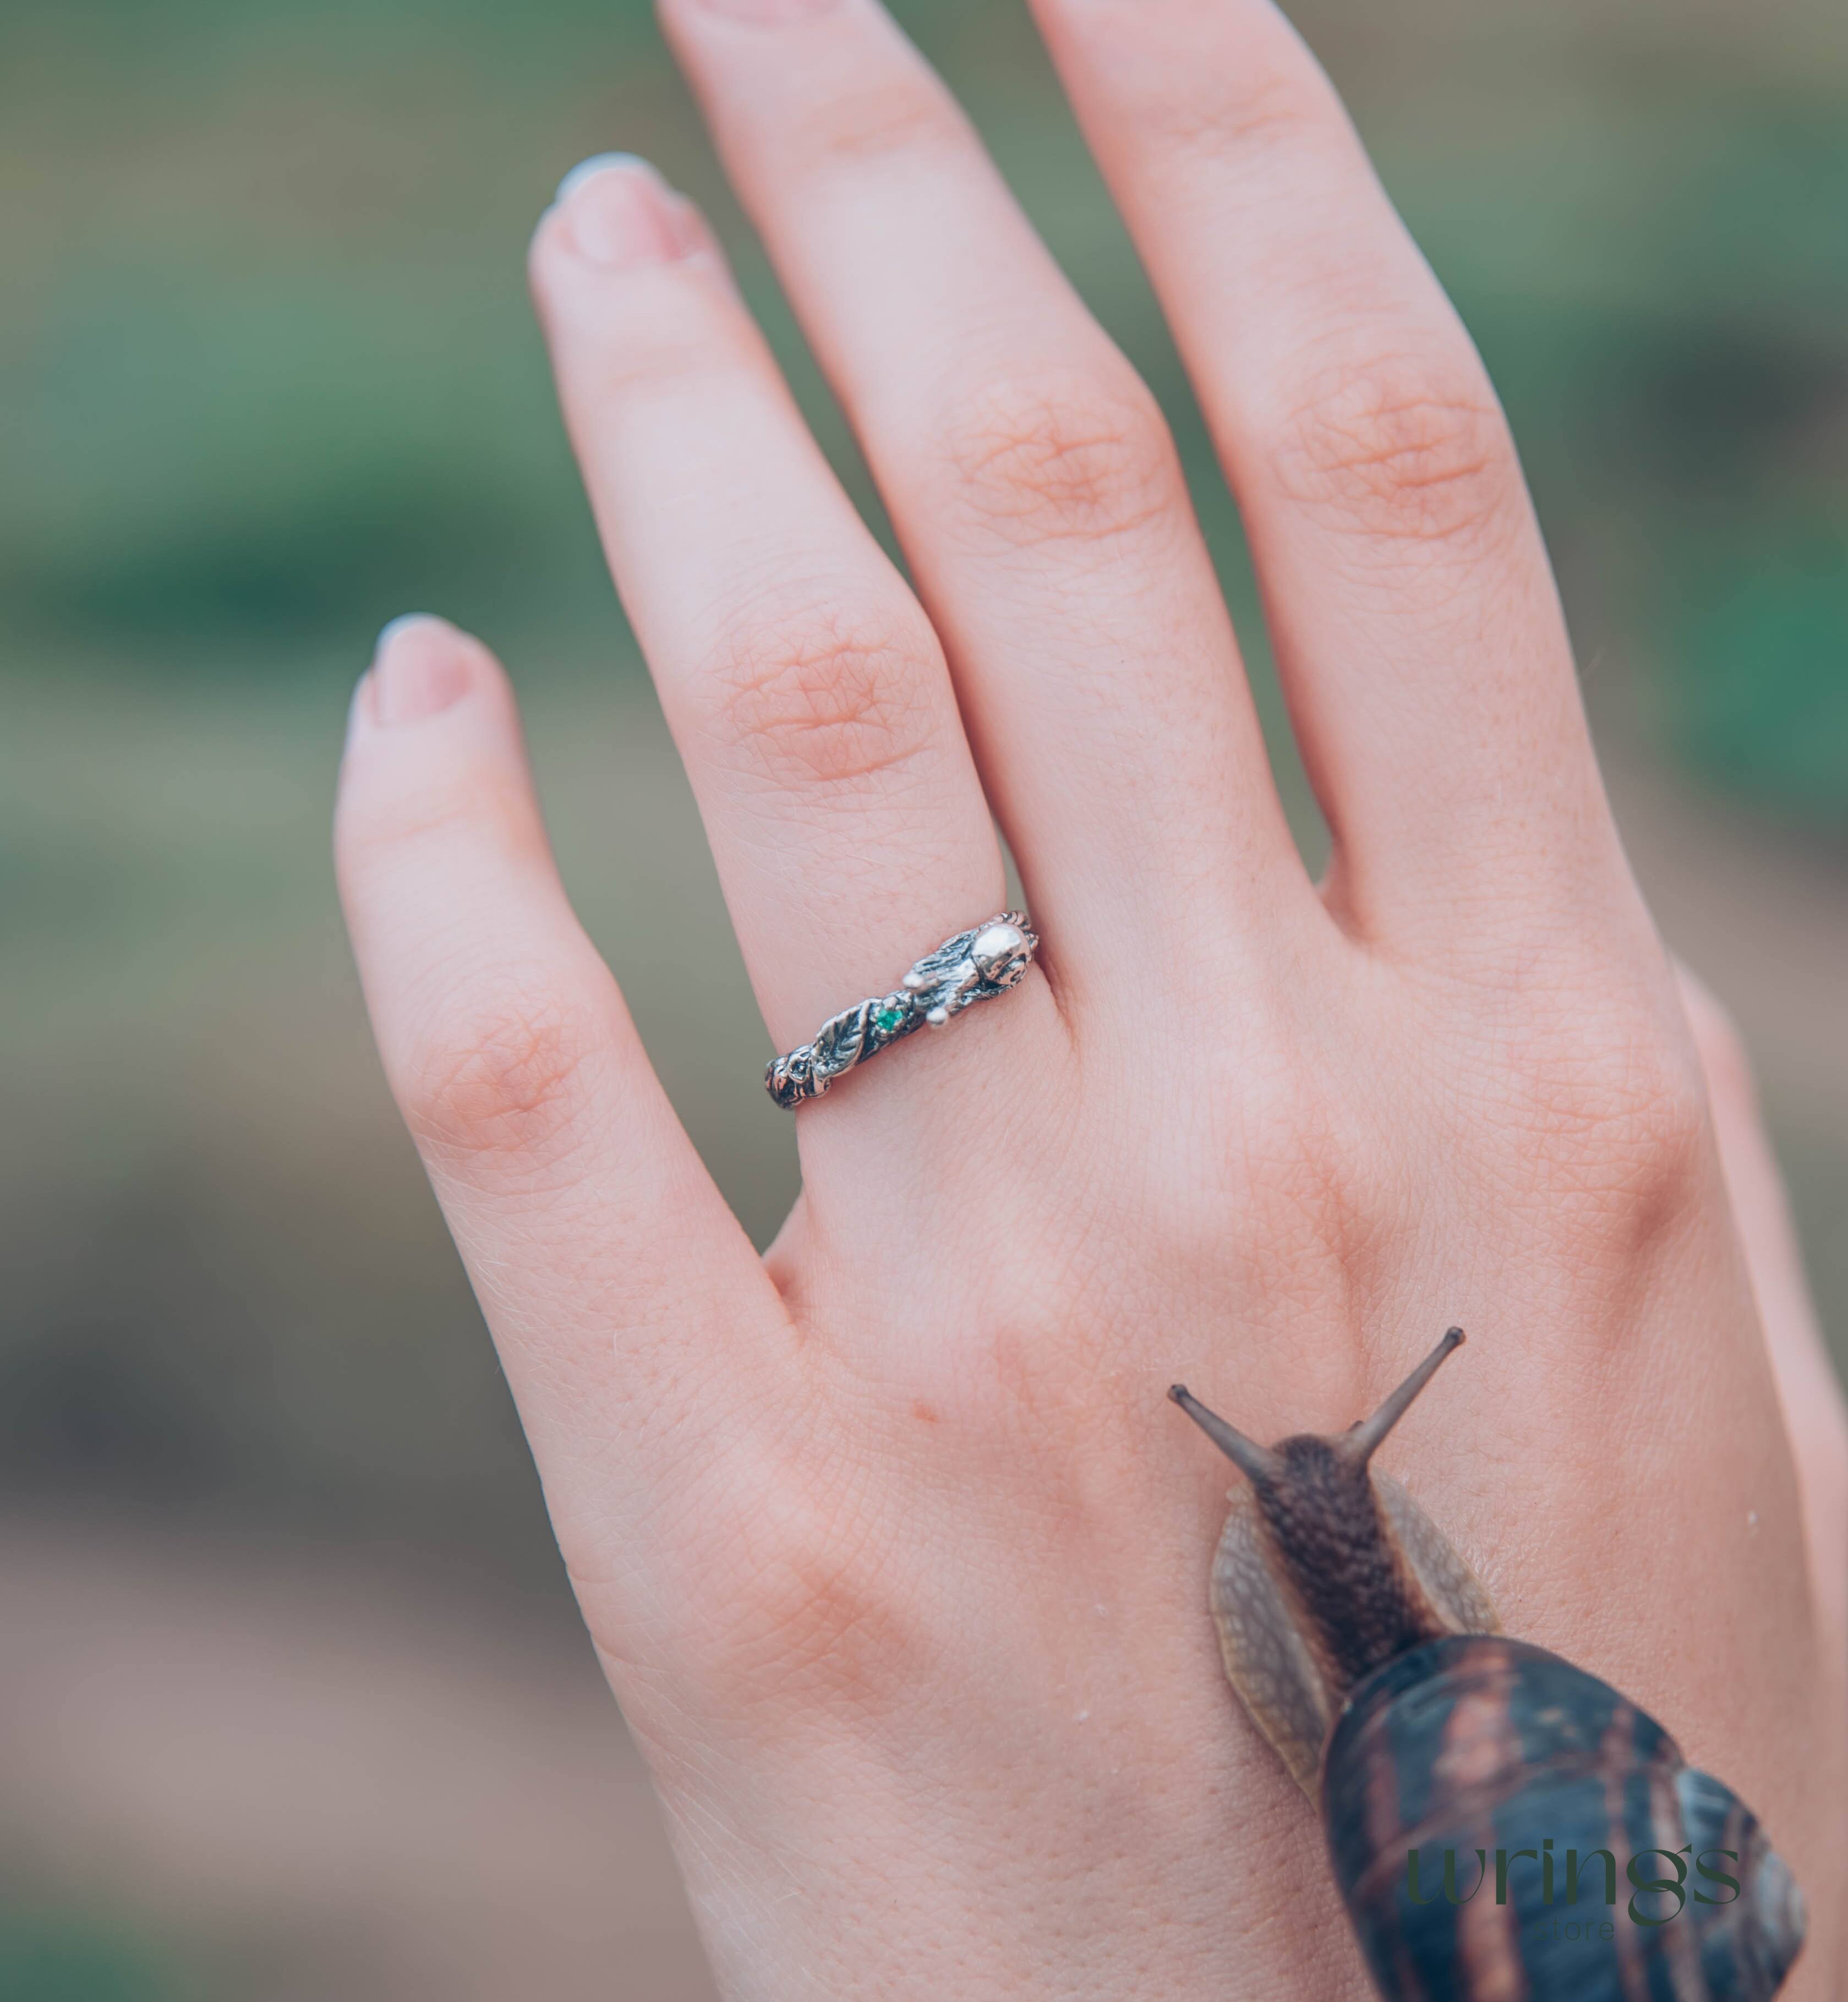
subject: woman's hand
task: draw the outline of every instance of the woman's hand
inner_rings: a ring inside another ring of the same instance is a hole
[[[1456,1321],[1474,1338],[1385,1455],[1481,1569],[1510,1631],[1567,1654],[1640,1699],[1758,1809],[1810,1895],[1812,1935],[1792,1996],[1834,1993],[1842,1905],[1843,1427],[1832,1379],[1769,1251],[1780,1342],[1767,1353],[1684,1003],[1623,859],[1592,761],[1556,592],[1501,415],[1470,344],[1387,204],[1326,80],[1264,0],[1034,0],[1041,27],[1166,309],[1248,525],[1295,729],[1335,841],[1327,881],[1311,884],[1286,832],[1222,603],[1156,407],[1037,243],[955,106],[871,0],[671,0],[667,26],[877,475],[915,584],[885,560],[808,437],[697,215],[637,162],[578,176],[539,228],[532,270],[568,418],[612,563],[692,776],[772,1039],[783,1049],[1006,901],[999,818],[1045,943],[1020,989],[888,1055],[798,1114],[804,1194],[760,1262],[696,1160],[553,871],[504,679],[478,644],[434,620],[396,628],[356,703],[338,828],[346,900],[384,1059],[505,1358],[586,1618],[657,1777],[722,1984],[730,1997],[1333,1997],[1363,1991],[1312,1814],[1226,1690],[1204,1599],[1228,1470],[1163,1396],[1177,1376],[1258,1436],[1344,1427]]]

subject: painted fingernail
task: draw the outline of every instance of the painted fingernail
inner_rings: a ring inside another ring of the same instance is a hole
[[[669,208],[670,195],[664,183],[652,166],[632,155],[610,154],[592,157],[570,171],[560,184],[557,201],[571,239],[580,254],[592,263],[613,268],[667,260],[679,254],[678,235]]]
[[[385,727],[422,720],[449,708],[469,691],[472,678],[470,662],[446,623],[427,614],[407,614],[390,621],[380,633],[366,684],[371,689],[370,710],[374,724]]]
[[[728,18],[766,25],[797,21],[823,14],[839,4],[839,0],[704,0],[709,10]]]

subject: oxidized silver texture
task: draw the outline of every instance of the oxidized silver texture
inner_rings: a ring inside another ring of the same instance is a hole
[[[1040,942],[1022,912],[1009,911],[952,937],[912,967],[894,992],[867,999],[830,1019],[812,1041],[772,1061],[765,1071],[765,1089],[778,1104],[788,1108],[825,1094],[836,1079],[886,1048],[925,1026],[940,1027],[974,1003],[1005,992],[1023,978]]]

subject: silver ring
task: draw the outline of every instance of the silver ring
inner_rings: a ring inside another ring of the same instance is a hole
[[[788,1108],[825,1094],[836,1079],[880,1052],[925,1026],[940,1027],[972,1004],[1008,991],[1023,979],[1040,942],[1023,912],[1009,911],[952,937],[914,965],[894,992],[869,999],[830,1019],[811,1042],[773,1060],[765,1069],[765,1089],[778,1104]]]

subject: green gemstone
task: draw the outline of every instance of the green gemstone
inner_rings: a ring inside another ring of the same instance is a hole
[[[873,1013],[873,1020],[875,1026],[883,1032],[889,1032],[900,1027],[905,1020],[903,1010],[890,1006],[882,1006]]]

